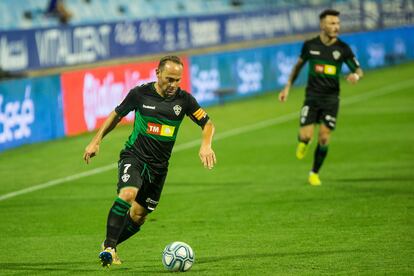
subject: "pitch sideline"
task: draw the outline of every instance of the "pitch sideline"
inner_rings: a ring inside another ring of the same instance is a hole
[[[1,201],[21,195],[44,189],[62,184],[71,181],[98,174],[116,168],[117,163],[112,164],[97,168],[84,172],[53,180],[27,188],[6,194],[0,195],[0,201]],[[288,114],[275,118],[227,131],[215,135],[214,141],[221,140],[230,137],[264,128],[269,126],[276,125],[298,118],[298,112],[293,112]],[[369,91],[360,95],[353,96],[347,99],[342,100],[341,105],[347,105],[360,102],[371,98],[388,94],[404,88],[408,88],[414,85],[414,80],[406,80],[408,81],[401,82],[397,84],[393,84],[377,89]],[[173,152],[177,152],[192,148],[200,145],[200,140],[198,139],[179,145],[175,146]]]

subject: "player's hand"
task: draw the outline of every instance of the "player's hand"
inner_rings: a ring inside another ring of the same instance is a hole
[[[85,151],[83,157],[83,158],[88,165],[89,163],[91,158],[97,155],[99,151],[99,145],[94,143],[90,143],[85,149]]]
[[[346,78],[347,81],[352,84],[356,84],[359,80],[360,78],[358,74],[354,73],[350,73]]]
[[[205,168],[212,169],[216,163],[216,157],[214,151],[210,148],[212,147],[201,147],[199,152],[199,156],[201,160],[201,161]]]
[[[288,101],[287,100],[289,92],[289,87],[285,86],[287,87],[284,87],[282,91],[281,90],[278,96],[279,101],[282,102]]]

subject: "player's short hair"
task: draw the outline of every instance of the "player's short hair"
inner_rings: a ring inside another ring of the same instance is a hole
[[[319,16],[320,20],[323,20],[326,16],[330,15],[331,16],[339,16],[340,14],[340,12],[336,10],[332,9],[327,9],[323,11],[322,11]]]
[[[161,70],[162,70],[167,62],[170,61],[172,62],[180,65],[183,66],[183,64],[181,60],[178,56],[171,55],[169,56],[165,56],[161,58],[158,65],[158,69]]]

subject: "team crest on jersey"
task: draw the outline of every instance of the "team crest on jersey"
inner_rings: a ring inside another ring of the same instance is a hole
[[[174,111],[177,116],[179,115],[182,109],[183,108],[179,105],[175,105],[173,108]]]
[[[341,54],[339,51],[336,50],[332,52],[332,54],[335,60],[338,60],[340,58]]]
[[[128,181],[130,177],[130,175],[125,173],[126,174],[123,174],[121,178],[124,183]]]

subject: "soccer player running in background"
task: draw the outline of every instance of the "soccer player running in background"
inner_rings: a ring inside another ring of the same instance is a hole
[[[321,185],[321,181],[319,177],[319,171],[327,155],[331,132],[335,129],[339,106],[339,77],[343,62],[346,63],[351,72],[346,78],[348,82],[355,84],[362,78],[363,74],[358,62],[349,46],[344,42],[338,38],[340,26],[339,11],[329,9],[324,11],[320,15],[320,34],[315,38],[305,41],[302,48],[300,56],[291,73],[286,85],[280,93],[279,98],[280,102],[285,102],[288,97],[290,88],[299,74],[301,69],[306,62],[309,62],[309,69],[305,100],[300,115],[300,126],[298,138],[299,141],[296,152],[297,159],[303,159],[307,151],[309,145],[314,133],[315,124],[319,124],[318,144],[315,151],[312,170],[310,172],[308,180],[310,184],[316,186]]]
[[[157,206],[167,174],[168,164],[181,122],[186,114],[202,128],[202,138],[199,156],[204,167],[212,169],[216,162],[215,154],[211,147],[214,130],[214,126],[206,112],[199,105],[194,97],[179,88],[183,71],[183,64],[177,56],[166,56],[161,59],[156,70],[157,81],[148,83],[131,89],[125,99],[111,113],[90,143],[86,147],[83,157],[87,164],[93,156],[98,154],[100,144],[103,138],[131,111],[135,111],[135,120],[132,133],[129,137],[120,153],[120,159],[118,163],[118,181],[117,190],[118,196],[110,209],[107,221],[106,238],[102,246],[102,251],[99,256],[103,266],[108,266],[121,263],[116,251],[118,245],[139,231],[146,218]]]

